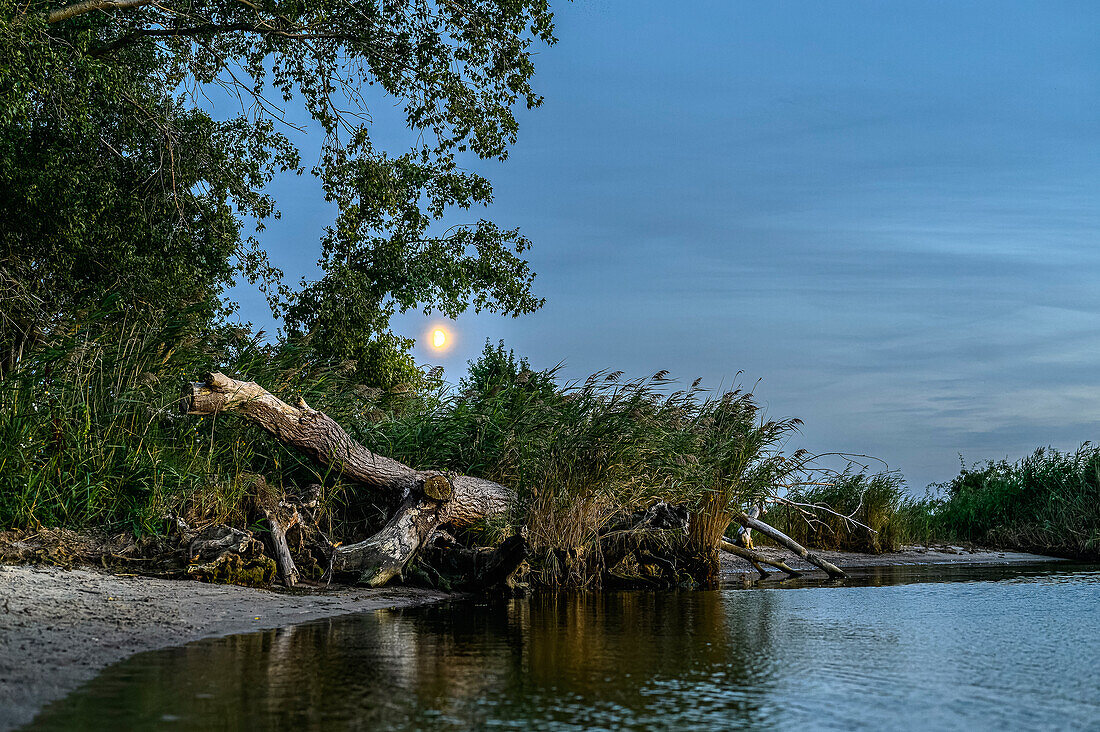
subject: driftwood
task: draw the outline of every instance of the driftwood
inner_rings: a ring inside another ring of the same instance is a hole
[[[255,383],[235,380],[218,373],[211,373],[202,384],[191,384],[185,391],[181,404],[183,412],[196,415],[214,415],[224,412],[237,414],[257,424],[284,443],[296,447],[321,465],[334,469],[350,480],[380,490],[402,501],[397,513],[376,535],[365,541],[336,548],[332,563],[336,575],[352,576],[360,583],[378,587],[399,574],[434,529],[443,524],[463,526],[507,510],[514,496],[511,490],[494,482],[468,476],[448,476],[439,471],[416,470],[396,460],[373,453],[353,439],[330,417],[310,407],[301,399],[295,407],[285,403]]]
[[[761,568],[761,564],[771,566],[781,570],[791,577],[801,577],[802,573],[791,568],[782,561],[772,560],[751,549],[723,540],[718,547],[722,550],[748,560],[763,578],[769,574]]]
[[[507,511],[516,497],[509,488],[488,480],[430,470],[417,470],[393,459],[374,453],[350,437],[334,420],[299,399],[295,406],[285,403],[255,383],[236,380],[214,372],[202,384],[191,384],[185,391],[180,407],[190,415],[236,414],[260,426],[284,443],[297,448],[323,467],[329,467],[347,479],[373,489],[399,505],[395,513],[379,532],[363,541],[333,548],[325,554],[329,576],[378,587],[399,575],[431,538],[441,536],[441,526],[463,527]],[[628,556],[666,584],[676,584],[682,567],[691,575],[693,559],[668,534],[687,530],[688,511],[661,501],[601,538],[597,556],[607,572]],[[445,565],[460,576],[459,584],[475,589],[499,582],[507,583],[528,552],[522,540],[516,537],[494,550],[467,550],[437,542],[425,565]],[[269,526],[279,576],[289,587],[300,581],[287,534],[294,530],[301,550],[301,532],[308,526],[313,531],[315,522],[302,501],[287,497],[273,498],[270,490],[257,490],[257,509]],[[758,506],[749,512],[733,511],[733,519],[743,527],[736,544],[724,542],[722,548],[747,559],[765,576],[761,563],[776,567],[794,577],[799,574],[784,563],[767,559],[752,549],[751,529],[767,535],[833,577],[846,577],[843,571],[804,548],[788,536],[759,520]],[[451,559],[441,560],[440,551],[455,554]]]
[[[266,481],[260,478],[256,482],[256,508],[267,521],[273,547],[274,558],[280,579],[286,587],[293,587],[298,584],[300,577],[287,540],[287,533],[301,522],[298,504],[284,498],[276,499]]]
[[[784,533],[767,524],[740,511],[735,511],[732,518],[745,528],[755,530],[782,544],[795,554],[825,571],[831,578],[843,578],[847,577],[846,573],[826,560],[806,549]]]

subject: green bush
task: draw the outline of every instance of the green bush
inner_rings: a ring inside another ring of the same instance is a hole
[[[1050,448],[1039,449],[1030,456],[1011,464],[1006,461],[990,462],[963,470],[950,482],[939,486],[945,498],[930,508],[930,513],[939,535],[962,541],[970,541],[1005,548],[1081,557],[1100,557],[1100,449],[1087,442],[1073,453],[1063,453]]]

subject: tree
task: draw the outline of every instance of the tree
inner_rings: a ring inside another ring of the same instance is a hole
[[[0,322],[0,348],[9,367],[28,343],[42,338],[83,310],[98,306],[110,293],[123,304],[178,309],[200,306],[210,320],[219,308],[218,294],[233,277],[232,257],[241,254],[241,216],[268,217],[274,203],[260,191],[277,164],[293,164],[293,152],[274,131],[271,120],[215,119],[174,95],[167,95],[154,50],[134,51],[126,64],[108,64],[93,57],[99,33],[96,19],[73,20],[63,32],[55,32],[44,15],[3,0],[4,22],[0,28],[0,233],[0,264],[11,291],[21,293]],[[240,157],[235,151],[246,145],[259,153]]]
[[[292,335],[307,335],[321,353],[377,365],[376,381],[395,380],[408,365],[401,357],[411,343],[389,332],[391,314],[417,307],[456,315],[470,306],[513,315],[530,312],[543,303],[530,292],[533,275],[522,255],[530,243],[516,231],[488,222],[437,230],[448,211],[489,204],[493,187],[483,176],[460,169],[460,155],[504,159],[517,134],[515,106],[537,107],[542,100],[531,88],[533,42],[554,43],[552,17],[545,0],[416,1],[306,0],[89,0],[75,3],[0,0],[0,216],[0,262],[54,313],[72,312],[110,291],[136,303],[208,302],[216,313],[222,288],[240,273],[261,284]],[[325,136],[319,161],[311,169],[339,213],[321,239],[322,278],[293,292],[284,287],[256,239],[243,235],[246,218],[262,225],[278,211],[263,189],[277,171],[305,172],[274,97],[303,106]],[[399,100],[416,142],[394,155],[374,146],[369,108],[383,96]],[[242,100],[239,115],[219,118],[203,100],[214,89]]]

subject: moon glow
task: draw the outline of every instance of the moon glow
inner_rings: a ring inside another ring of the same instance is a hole
[[[441,349],[447,344],[447,334],[443,329],[437,328],[432,331],[431,340],[432,344],[435,349]]]

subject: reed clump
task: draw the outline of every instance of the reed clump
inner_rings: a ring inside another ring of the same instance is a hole
[[[729,523],[731,507],[761,497],[782,476],[799,466],[803,453],[788,456],[783,453],[784,438],[799,427],[798,420],[764,420],[752,394],[736,389],[713,396],[695,384],[679,390],[663,371],[647,379],[623,380],[621,372],[600,372],[581,382],[560,382],[557,368],[538,372],[503,346],[490,344],[456,388],[442,388],[400,412],[389,412],[383,419],[343,421],[351,435],[373,450],[416,466],[434,467],[484,477],[516,488],[518,499],[508,522],[482,527],[482,543],[523,527],[532,555],[532,567],[538,580],[546,586],[585,586],[597,580],[602,566],[599,537],[608,527],[660,498],[691,510],[693,531],[679,539],[686,551],[716,559],[717,544]]]
[[[334,397],[346,389],[338,367],[309,359],[307,350],[290,344],[270,345],[260,335],[236,327],[208,328],[198,313],[125,313],[112,308],[110,304],[54,327],[12,365],[0,371],[0,526],[7,528],[61,527],[108,532],[127,531],[137,535],[162,532],[168,515],[185,516],[196,521],[239,524],[245,520],[247,495],[258,473],[278,482],[324,482],[313,467],[275,440],[233,420],[196,420],[179,413],[178,395],[185,384],[208,370],[219,368],[268,385],[276,393],[300,393],[317,404],[340,409],[348,403]]]

